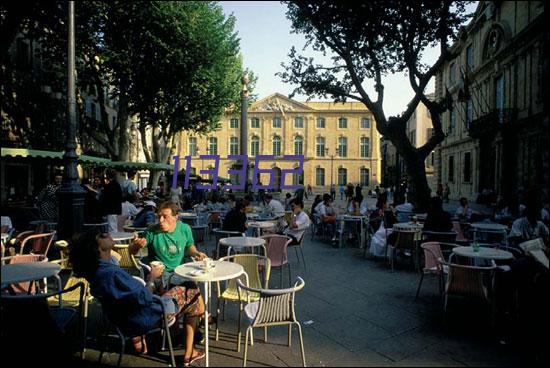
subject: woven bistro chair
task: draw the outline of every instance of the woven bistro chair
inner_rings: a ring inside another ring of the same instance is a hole
[[[288,247],[292,240],[292,239],[283,235],[273,234],[261,236],[261,238],[266,240],[266,256],[270,259],[271,263],[271,268],[280,268],[280,287],[283,288],[283,267],[288,267],[289,285],[291,282],[291,271],[290,264],[288,260]]]
[[[448,265],[449,269],[447,281],[445,287],[444,294],[445,298],[444,303],[444,312],[446,315],[449,294],[469,298],[474,298],[482,300],[488,303],[492,323],[494,326],[494,306],[493,289],[496,269],[498,268],[492,261],[492,266],[486,267],[463,265],[452,263],[454,257],[451,255]]]
[[[149,272],[151,271],[149,266],[139,261],[134,255],[129,252],[129,244],[114,244],[113,250],[121,256],[121,258],[119,261],[120,267],[125,270],[132,275],[138,275],[141,279],[145,280],[145,271]]]
[[[226,261],[238,263],[242,266],[245,272],[238,279],[244,279],[247,286],[259,289],[268,287],[271,268],[271,261],[267,257],[254,254],[236,254],[221,258],[220,261]],[[225,305],[227,301],[240,302],[247,301],[247,302],[259,300],[259,294],[250,293],[245,296],[241,296],[237,288],[236,279],[225,281],[225,287],[223,290],[220,282],[217,283],[217,299],[216,335],[216,341],[219,337],[218,318],[220,311],[220,303],[223,302],[223,306],[222,319],[225,319]],[[238,323],[238,338],[237,351],[240,352],[241,324],[241,315],[243,311],[241,307],[239,312]],[[264,280],[263,285],[260,277],[260,265],[263,269]],[[244,301],[241,297],[246,298]]]
[[[301,326],[296,318],[295,309],[295,294],[305,286],[305,282],[302,278],[298,277],[297,281],[292,288],[284,289],[264,289],[254,288],[244,285],[241,280],[237,280],[237,284],[240,298],[241,301],[246,300],[249,294],[259,295],[258,301],[248,302],[244,309],[245,314],[250,323],[246,330],[245,341],[245,346],[243,358],[243,366],[246,367],[247,359],[249,335],[252,346],[253,340],[253,335],[252,333],[254,328],[264,328],[264,341],[267,342],[267,328],[273,326],[281,326],[288,325],[288,346],[291,347],[292,335],[292,326],[296,325],[299,333],[302,363],[305,368],[306,363]],[[240,334],[239,336],[239,346],[240,344]]]
[[[457,245],[453,244],[434,242],[426,242],[420,245],[424,253],[424,257],[425,263],[421,273],[421,276],[417,290],[415,300],[418,298],[421,288],[424,276],[430,274],[438,276],[440,298],[443,294],[443,288],[445,280],[445,275],[448,274],[448,267],[445,262],[446,258],[442,250],[442,245],[451,248]]]
[[[389,244],[388,245],[391,249],[390,262],[392,273],[394,270],[394,261],[396,257],[397,250],[406,251],[411,251],[411,259],[416,268],[416,263],[415,261],[417,249],[416,248],[416,236],[418,232],[417,230],[395,230],[397,237],[394,245],[393,246]]]

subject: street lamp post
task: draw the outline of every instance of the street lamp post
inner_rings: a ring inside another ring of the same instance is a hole
[[[333,162],[335,155],[329,155],[329,148],[325,148],[325,151],[327,155],[331,158],[331,189],[333,185]],[[339,148],[336,149],[336,154],[340,153],[339,152]]]
[[[248,91],[247,86],[249,82],[249,78],[247,74],[244,74],[242,78],[241,103],[241,115],[240,138],[240,154],[248,157],[248,142],[247,135],[248,128],[247,117]],[[248,163],[245,169],[245,188],[249,176]]]
[[[76,133],[77,129],[76,114],[75,83],[75,38],[74,1],[69,1],[68,16],[68,74],[67,97],[68,106],[67,115],[68,130],[64,156],[64,170],[63,183],[57,193],[59,201],[59,212],[58,227],[59,239],[70,239],[73,234],[81,231],[83,222],[84,198],[85,193],[78,182],[77,160],[78,156],[76,152]]]

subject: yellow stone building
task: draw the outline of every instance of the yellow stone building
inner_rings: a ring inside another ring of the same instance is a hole
[[[303,176],[289,174],[285,175],[285,184],[308,184],[318,190],[328,190],[332,181],[335,185],[351,183],[355,184],[360,183],[366,191],[380,184],[381,173],[380,152],[380,135],[376,130],[373,116],[363,104],[356,102],[339,103],[325,102],[299,102],[276,93],[251,104],[248,110],[248,150],[249,162],[253,163],[257,155],[274,155],[276,159],[259,161],[259,169],[273,169],[275,188],[280,182],[281,170],[297,168],[298,160],[283,160],[283,155],[304,155],[304,165]],[[178,150],[180,157],[191,155],[191,170],[200,175],[199,171],[213,168],[214,162],[210,160],[200,161],[198,155],[215,154],[220,156],[218,175],[222,177],[229,177],[228,170],[232,168],[235,161],[227,159],[228,154],[240,154],[240,113],[227,113],[221,120],[219,129],[204,136],[185,131],[181,132]],[[261,173],[260,182],[265,186],[269,181],[268,174]],[[182,160],[181,165],[187,164]]]

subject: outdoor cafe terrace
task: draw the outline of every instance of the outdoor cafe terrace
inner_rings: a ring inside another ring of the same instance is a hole
[[[341,246],[335,246],[312,228],[306,232],[303,244],[303,259],[290,248],[288,254],[293,281],[299,275],[305,282],[305,287],[296,293],[295,306],[296,319],[301,323],[306,364],[312,366],[511,366],[527,363],[541,364],[541,352],[527,345],[517,333],[530,334],[536,331],[517,330],[497,311],[494,316],[484,302],[471,297],[449,297],[446,313],[440,295],[437,277],[424,277],[420,295],[416,299],[423,261],[421,256],[417,268],[412,261],[398,256],[392,271],[387,259],[372,256],[367,249],[361,248],[362,240],[355,234],[355,241],[348,241],[349,234],[344,234]],[[294,328],[291,348],[287,345],[288,327],[269,327],[269,337],[266,343],[261,329],[255,331],[253,346],[248,347],[248,366],[297,366],[303,364],[298,331]],[[219,317],[219,339],[215,338],[214,327],[210,326],[209,345],[209,365],[214,366],[241,366],[243,362],[243,346],[238,353],[236,348],[237,334],[238,303],[228,303],[224,321]],[[84,358],[75,352],[73,366],[98,365],[100,345],[98,339],[101,322],[101,305],[92,297],[89,307]],[[137,355],[129,345],[121,361],[121,366],[165,366],[169,360],[168,351],[160,351],[160,337],[152,335],[148,355]],[[215,234],[206,229],[210,234],[196,234],[199,249],[209,255],[218,250]],[[113,339],[107,346],[101,364],[108,366],[118,365],[120,341]],[[269,284],[271,288],[289,287],[287,271],[282,269],[272,269]],[[177,366],[183,365],[183,335],[172,334]],[[212,289],[211,312],[216,310],[216,288],[213,282]],[[71,270],[61,270],[61,280],[67,280]],[[336,199],[336,209],[343,211],[343,201]],[[457,204],[445,205],[448,212],[453,212]],[[186,223],[195,220],[191,214],[182,218]],[[369,236],[365,227],[365,246],[369,246]],[[191,364],[195,366],[205,366],[204,359]],[[56,282],[48,282],[48,289],[57,288]],[[311,197],[304,207],[311,208]],[[375,199],[369,198],[370,206],[374,205]],[[245,317],[241,326],[248,326]],[[122,234],[119,240],[124,241]]]

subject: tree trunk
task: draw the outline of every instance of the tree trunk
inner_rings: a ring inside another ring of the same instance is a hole
[[[156,189],[159,180],[161,176],[161,170],[151,170],[150,173],[149,181],[148,182],[147,187],[149,190],[153,190]],[[166,187],[166,182],[165,184],[165,189]]]
[[[119,101],[119,105],[117,117],[118,128],[119,128],[118,135],[118,160],[123,161],[129,161],[129,126],[130,120],[127,113],[128,101],[125,90],[121,86],[121,91]]]
[[[420,154],[416,152],[411,152],[403,156],[406,166],[406,170],[409,180],[410,185],[408,197],[409,202],[413,203],[416,212],[426,212],[428,207],[429,202],[431,195],[431,190],[428,185],[425,168],[424,158],[422,158]]]

